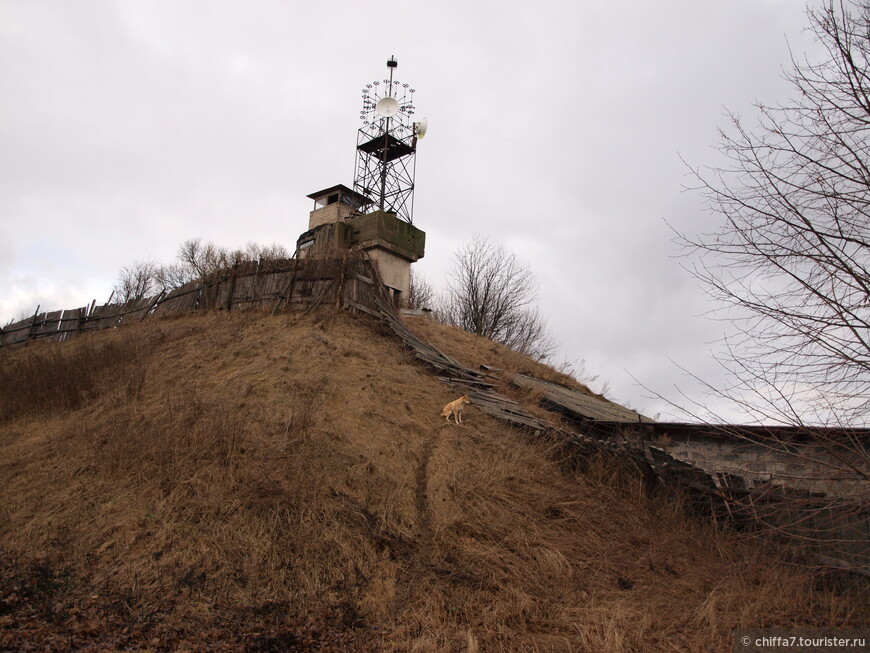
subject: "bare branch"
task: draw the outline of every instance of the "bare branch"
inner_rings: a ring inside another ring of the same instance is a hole
[[[811,27],[831,58],[819,64],[795,61],[787,77],[796,91],[796,99],[785,106],[758,105],[759,123],[755,130],[747,129],[738,117],[731,115],[731,131],[721,133],[721,149],[731,166],[705,172],[691,170],[713,210],[725,219],[718,233],[677,237],[695,259],[689,268],[723,307],[723,314],[734,320],[738,333],[725,342],[721,360],[735,380],[731,386],[755,411],[791,423],[866,424],[870,410],[870,128],[870,8],[866,3],[831,2],[809,13]]]
[[[130,301],[137,301],[154,294],[158,289],[157,274],[158,267],[151,261],[138,261],[129,266],[123,267],[113,288],[115,295],[123,303]]]
[[[476,236],[456,253],[446,296],[438,311],[439,318],[444,322],[504,344],[539,360],[547,359],[556,349],[555,339],[547,333],[546,323],[536,310],[537,285],[531,272],[518,262],[515,255],[485,239]]]
[[[406,308],[415,309],[425,308],[430,309],[434,308],[435,298],[435,292],[433,288],[426,278],[412,268],[410,274],[410,281],[408,294],[406,298]]]

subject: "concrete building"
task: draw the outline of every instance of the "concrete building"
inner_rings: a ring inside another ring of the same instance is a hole
[[[365,250],[376,264],[384,283],[390,290],[397,304],[402,302],[410,288],[410,265],[423,257],[425,246],[425,233],[408,222],[401,220],[392,212],[380,210],[364,212],[374,204],[371,199],[339,184],[308,195],[314,202],[314,208],[309,215],[309,229],[298,238],[295,255],[300,258],[311,256],[328,256],[357,246]]]

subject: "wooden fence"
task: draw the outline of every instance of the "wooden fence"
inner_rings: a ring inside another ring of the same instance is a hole
[[[376,298],[385,299],[387,290],[377,281],[377,271],[373,263],[364,252],[351,250],[344,256],[334,257],[245,262],[211,277],[191,282],[169,292],[124,303],[97,306],[95,301],[88,306],[40,313],[0,329],[0,347],[19,344],[38,338],[63,341],[87,332],[126,325],[153,316],[183,315],[196,310],[271,310],[273,314],[281,310],[309,310],[319,304],[328,303],[354,311],[378,314]]]

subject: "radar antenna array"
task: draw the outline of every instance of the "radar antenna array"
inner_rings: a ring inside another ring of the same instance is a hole
[[[393,79],[397,61],[392,56],[387,62],[390,77],[381,81],[374,81],[362,89],[363,106],[359,116],[364,123],[358,132],[354,181],[354,191],[369,198],[378,209],[394,213],[401,219],[413,224],[413,196],[415,176],[415,161],[417,141],[426,133],[428,122],[425,118],[417,122],[413,121],[414,110],[413,97],[415,90],[407,84]]]

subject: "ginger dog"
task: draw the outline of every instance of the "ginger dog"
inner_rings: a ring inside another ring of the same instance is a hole
[[[461,415],[465,404],[469,404],[470,402],[468,395],[462,395],[461,397],[447,404],[442,411],[441,416],[446,417],[446,421],[449,423],[452,414],[456,423],[462,423]]]

